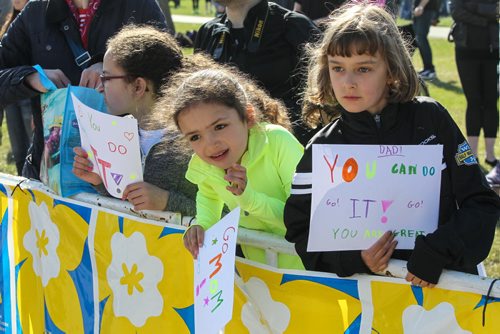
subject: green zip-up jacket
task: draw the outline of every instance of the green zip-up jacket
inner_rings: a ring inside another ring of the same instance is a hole
[[[224,180],[225,170],[204,162],[198,155],[193,155],[186,174],[187,179],[198,186],[198,191],[196,199],[196,224],[201,226],[206,230],[220,220],[224,203],[231,210],[237,207],[241,207],[240,226],[250,229],[268,232],[284,237],[286,230],[283,219],[284,205],[290,193],[291,184],[295,169],[303,154],[303,147],[293,135],[281,126],[263,123],[259,123],[249,130],[248,148],[242,157],[241,164],[247,171],[247,185],[242,195],[236,196],[226,189],[228,182]],[[282,268],[304,269],[302,262],[298,256],[279,254],[278,266]],[[258,262],[265,263],[265,254],[264,250],[248,246],[242,246],[245,257]]]

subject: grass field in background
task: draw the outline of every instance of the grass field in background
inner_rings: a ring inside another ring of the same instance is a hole
[[[430,42],[433,53],[436,70],[438,78],[428,84],[430,95],[447,108],[454,119],[463,132],[465,131],[465,109],[466,105],[458,76],[454,58],[453,44],[443,39],[431,39]],[[485,263],[488,275],[491,277],[500,278],[500,225],[497,225],[495,240],[491,251]],[[6,156],[10,148],[5,121],[2,127],[3,138],[0,148],[0,171],[5,173],[16,174],[15,165],[6,163]],[[192,15],[191,1],[183,0],[179,9],[172,8],[172,13],[177,14]],[[176,23],[176,30],[184,33],[188,30],[197,29],[200,25],[190,24]],[[479,160],[484,162],[484,142],[481,140],[479,148]],[[417,50],[414,60],[417,70],[421,69],[421,60]],[[496,144],[496,155],[500,158],[500,143]],[[203,16],[204,2],[200,4],[200,11]],[[185,49],[186,54],[192,53],[192,49]]]

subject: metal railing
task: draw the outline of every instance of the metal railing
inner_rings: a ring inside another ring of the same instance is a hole
[[[187,227],[192,219],[192,217],[183,217],[178,213],[145,210],[141,211],[134,210],[132,205],[128,202],[94,194],[82,193],[72,197],[72,199],[89,204],[123,213],[137,216],[141,218],[150,219],[183,226]],[[500,298],[500,280],[494,285],[494,279],[465,273],[448,270],[444,270],[440,278],[438,286],[446,289],[454,289],[487,295],[489,290],[489,297]],[[277,268],[278,256],[279,253],[296,255],[293,245],[282,238],[269,233],[247,229],[240,227],[238,234],[238,244],[247,245],[264,249],[266,253],[267,264]],[[0,173],[0,182],[11,185],[20,184],[21,189],[26,188],[52,193],[52,191],[39,182],[6,174]],[[406,261],[391,259],[388,268],[382,273],[376,274],[404,279],[407,273]]]

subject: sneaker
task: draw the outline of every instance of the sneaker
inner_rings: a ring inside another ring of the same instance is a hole
[[[484,163],[485,161],[485,165],[486,164],[493,168],[494,167],[498,164],[499,160],[497,159],[492,160],[492,161],[485,159]]]
[[[436,78],[436,72],[433,70],[424,70],[418,73],[420,77],[424,80],[432,80]]]
[[[500,163],[497,163],[495,167],[486,175],[486,178],[491,187],[499,187],[500,185]]]

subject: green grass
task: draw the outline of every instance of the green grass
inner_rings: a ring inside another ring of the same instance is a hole
[[[200,24],[188,23],[174,23],[176,32],[179,32],[185,34],[187,30],[188,31],[194,30],[198,31],[201,25]]]
[[[441,103],[448,110],[464,134],[465,132],[465,116],[466,102],[458,75],[454,55],[454,44],[450,43],[443,39],[430,39],[431,48],[433,53],[433,62],[435,66],[438,79],[428,82],[428,86],[431,96]],[[485,158],[484,140],[481,139],[479,145],[479,159],[482,163]],[[414,62],[417,70],[422,69],[421,58],[417,50],[414,56]],[[500,145],[496,145],[495,149],[496,157],[500,156]],[[488,166],[482,166],[488,169]]]
[[[466,101],[461,86],[456,67],[454,56],[454,44],[450,43],[443,39],[430,39],[430,42],[433,54],[433,60],[438,78],[428,83],[430,95],[446,107],[461,130],[465,133],[465,115]],[[484,262],[488,276],[496,278],[500,278],[500,222],[497,225],[494,242],[488,258]],[[414,56],[414,62],[417,69],[421,69],[422,64],[420,56],[417,50]],[[479,160],[484,162],[484,141],[480,139],[479,150]],[[495,148],[496,157],[500,156],[500,145],[497,144]],[[489,166],[483,166],[487,171]]]
[[[1,135],[0,146],[0,172],[17,175],[17,171],[15,165],[14,163],[8,164],[6,159],[7,155],[10,151],[10,144],[7,131],[6,122],[5,117],[2,125],[0,128]]]
[[[183,15],[202,16],[211,17],[215,15],[215,7],[212,6],[212,12],[205,12],[205,1],[203,0],[199,1],[199,11],[198,13],[194,13],[192,6],[192,2],[188,0],[184,0],[180,2],[180,6],[178,8],[174,8],[174,6],[173,2],[170,2],[170,9],[172,14]]]
[[[453,20],[451,17],[452,16],[448,16],[442,17],[444,16],[440,17],[439,16],[439,21],[437,25],[437,27],[451,27]],[[400,18],[397,19],[397,24],[400,25],[404,25],[412,23],[412,20],[407,20]]]

